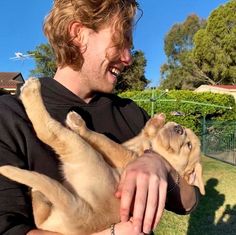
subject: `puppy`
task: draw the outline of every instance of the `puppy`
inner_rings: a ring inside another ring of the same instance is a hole
[[[36,226],[41,229],[61,233],[65,235],[87,235],[108,228],[111,224],[119,222],[119,200],[114,196],[121,172],[128,163],[138,157],[147,148],[151,148],[165,157],[188,182],[199,187],[201,192],[204,193],[204,187],[201,174],[200,155],[200,144],[198,139],[193,132],[174,123],[169,123],[165,124],[165,117],[162,115],[157,115],[148,121],[141,133],[136,137],[128,141],[122,145],[117,144],[105,136],[87,129],[85,123],[79,115],[73,112],[69,113],[66,120],[67,128],[52,118],[44,107],[40,92],[40,82],[36,79],[29,79],[23,87],[21,94],[21,99],[23,103],[27,114],[32,123],[38,138],[53,148],[57,154],[61,162],[61,167],[64,177],[64,181],[60,183],[44,175],[10,166],[4,166],[0,167],[0,173],[5,176],[13,180],[26,185],[32,188],[32,202],[33,210]]]

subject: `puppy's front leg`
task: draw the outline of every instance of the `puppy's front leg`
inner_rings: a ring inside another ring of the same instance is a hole
[[[133,138],[123,143],[122,145],[131,150],[137,153],[138,153],[139,156],[143,154],[145,150],[149,148],[153,148],[152,143],[152,141],[156,136],[159,130],[164,126],[165,122],[165,115],[162,113],[158,114],[155,114],[154,117],[153,117],[149,119],[140,133],[140,134]]]
[[[97,150],[97,151],[101,153],[107,162],[114,167],[121,168],[122,168],[127,165],[127,163],[136,158],[137,158],[137,154],[127,149],[121,145],[113,141],[104,135],[93,131],[87,128],[87,127],[84,121],[80,115],[75,112],[70,112],[67,116],[66,123],[72,130],[78,134]]]

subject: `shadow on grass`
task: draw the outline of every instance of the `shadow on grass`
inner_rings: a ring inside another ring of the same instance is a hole
[[[189,224],[188,228],[187,235],[197,235],[202,234],[200,235],[223,234],[233,234],[233,229],[235,235],[236,217],[236,205],[230,207],[230,205],[226,205],[226,207],[220,219],[215,224],[215,214],[218,209],[222,206],[225,200],[225,195],[218,192],[215,187],[217,186],[219,182],[216,178],[212,178],[207,181],[206,188],[206,195],[201,198],[198,206],[196,210],[190,215]]]
[[[236,232],[236,205],[232,206],[231,207],[228,203],[225,207],[225,209],[222,215],[218,221],[215,227],[216,227],[217,231],[220,231],[222,235],[223,234],[235,234]]]

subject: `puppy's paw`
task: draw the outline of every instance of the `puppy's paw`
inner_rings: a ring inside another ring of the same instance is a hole
[[[164,114],[162,113],[158,114],[156,114],[149,120],[147,124],[149,125],[147,126],[152,126],[157,129],[158,129],[164,126],[165,122],[165,118],[166,118]]]
[[[151,137],[155,136],[160,129],[164,126],[165,122],[165,118],[166,118],[164,114],[162,113],[158,114],[155,114],[146,124],[144,128],[144,130],[147,135],[147,136]]]
[[[85,122],[79,114],[73,111],[72,111],[68,113],[66,119],[66,125],[71,129],[76,132],[81,133],[79,132],[86,128],[86,124]]]
[[[156,122],[160,123],[158,124],[163,124],[165,121],[166,117],[164,113],[158,113],[154,115],[153,119],[157,121]]]
[[[40,94],[40,83],[38,79],[36,78],[29,78],[21,88],[21,90],[20,97],[23,102],[26,99],[31,99],[29,98],[34,97]]]

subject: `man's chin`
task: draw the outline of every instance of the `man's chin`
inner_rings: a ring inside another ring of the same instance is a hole
[[[113,86],[112,84],[111,86],[107,87],[109,86],[105,87],[101,88],[102,89],[97,90],[97,92],[102,93],[110,94],[114,92],[115,86],[116,85]]]
[[[110,94],[114,92],[114,87],[110,88],[112,89],[104,89],[103,93]]]
[[[105,87],[104,88],[104,93],[113,93],[116,85],[117,80],[112,81],[114,82],[108,83],[110,84]]]

